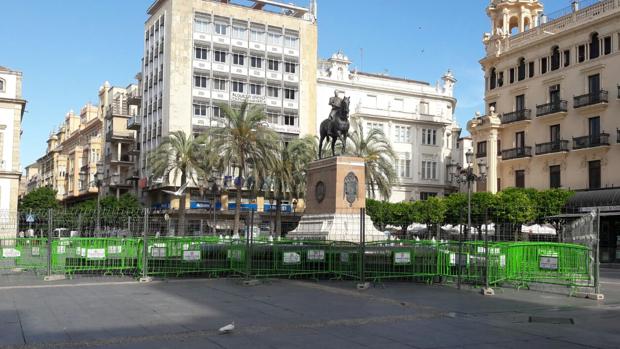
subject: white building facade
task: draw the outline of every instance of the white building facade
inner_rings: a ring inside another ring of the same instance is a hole
[[[343,53],[336,53],[330,58],[319,63],[317,78],[317,129],[321,120],[328,117],[331,107],[328,103],[335,91],[341,96],[350,96],[350,117],[356,122],[362,122],[364,129],[380,128],[391,141],[397,156],[395,166],[399,182],[392,190],[391,202],[422,200],[432,196],[443,196],[455,190],[447,175],[447,166],[457,154],[454,150],[461,132],[454,118],[454,112],[457,102],[453,95],[456,80],[449,70],[442,78],[442,83],[433,86],[425,82],[354,71],[350,67],[351,61]]]
[[[16,225],[19,185],[21,174],[20,153],[21,123],[25,108],[26,102],[22,97],[22,73],[0,66],[0,223],[0,237],[15,236],[17,227]]]

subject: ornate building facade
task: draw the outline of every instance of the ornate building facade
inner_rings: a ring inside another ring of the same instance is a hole
[[[397,155],[395,166],[399,183],[392,190],[390,201],[397,202],[408,200],[423,200],[431,196],[441,196],[454,190],[453,186],[448,182],[446,165],[457,160],[455,151],[460,132],[454,116],[457,101],[453,95],[456,80],[450,71],[441,77],[442,82],[434,86],[426,82],[356,71],[351,68],[351,62],[345,54],[338,52],[320,63],[317,75],[317,120],[326,119],[332,109],[327,100],[337,92],[341,97],[346,96],[350,97],[350,116],[354,122],[361,122],[364,129],[380,128],[390,140]]]

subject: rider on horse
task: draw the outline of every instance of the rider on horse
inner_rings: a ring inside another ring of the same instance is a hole
[[[333,122],[334,118],[341,108],[342,99],[338,96],[338,93],[335,89],[334,94],[334,96],[329,98],[329,105],[333,107],[332,108],[329,115],[329,120]]]

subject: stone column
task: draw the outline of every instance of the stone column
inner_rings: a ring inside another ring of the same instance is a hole
[[[489,134],[487,144],[488,149],[487,156],[487,191],[494,194],[498,191],[497,184],[497,177],[498,179],[497,171],[498,166],[497,153],[498,149],[497,148],[498,130],[493,128],[489,130]]]

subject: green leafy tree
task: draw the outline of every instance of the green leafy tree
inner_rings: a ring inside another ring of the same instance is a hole
[[[419,206],[416,202],[400,202],[398,203],[387,203],[388,213],[388,220],[391,225],[397,226],[401,228],[401,232],[402,236],[407,237],[407,229],[412,223],[420,221],[421,217]]]
[[[467,193],[453,193],[448,196],[443,198],[446,207],[445,218],[446,222],[453,224],[461,223],[466,216],[467,202]]]
[[[359,120],[353,124],[353,131],[348,139],[350,145],[347,146],[348,153],[353,156],[364,159],[365,165],[366,188],[369,197],[375,199],[378,193],[380,197],[386,200],[390,198],[392,188],[397,182],[397,175],[394,166],[396,159],[396,155],[389,141],[381,129],[372,128],[366,132]]]
[[[416,204],[419,208],[420,222],[427,224],[427,231],[430,231],[431,225],[438,225],[442,223],[445,219],[445,215],[447,210],[445,201],[441,198],[437,197],[431,197],[426,200],[422,201],[417,201]]]
[[[509,188],[497,194],[498,203],[497,206],[497,214],[496,216],[500,222],[509,222],[513,225],[515,242],[517,239],[518,241],[520,225],[534,221],[536,218],[537,212],[535,208],[535,203],[531,200],[529,194],[516,188]]]
[[[537,196],[536,201],[538,220],[542,220],[547,217],[560,214],[570,198],[574,195],[573,191],[562,189],[547,189],[549,190],[540,191]]]
[[[189,181],[195,182],[194,175],[197,171],[196,154],[200,151],[200,142],[197,141],[192,134],[186,135],[185,131],[174,131],[164,138],[155,151],[149,155],[149,164],[152,174],[157,177],[165,177],[168,182],[177,183],[180,177],[180,185],[184,185]],[[179,205],[179,235],[184,235],[185,231],[185,217],[186,195],[185,192],[180,196]]]
[[[42,187],[38,188],[27,194],[19,201],[19,211],[25,212],[30,210],[37,211],[52,209],[56,209],[60,208],[60,205],[56,198],[57,191],[49,187]]]
[[[372,199],[366,199],[366,212],[370,217],[374,224],[379,230],[384,231],[389,223],[390,211],[390,203],[385,201],[380,201]]]
[[[220,105],[227,127],[211,127],[205,135],[210,139],[212,149],[223,161],[225,166],[236,169],[238,177],[242,179],[245,174],[254,171],[256,183],[262,183],[267,171],[276,167],[278,147],[280,141],[278,135],[273,130],[269,129],[263,110],[257,106],[244,102],[237,108],[232,108],[227,105]],[[233,232],[238,233],[240,224],[240,215],[243,184],[241,180],[236,180],[236,202]]]

